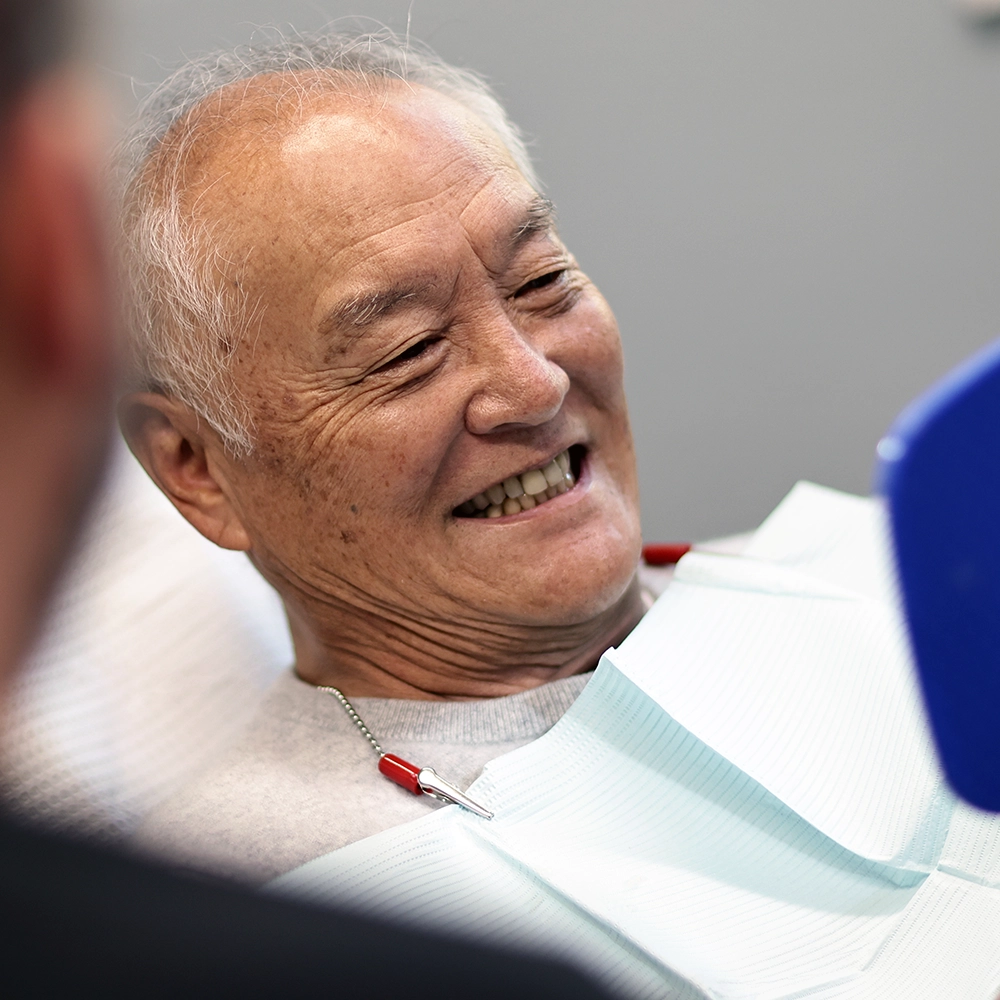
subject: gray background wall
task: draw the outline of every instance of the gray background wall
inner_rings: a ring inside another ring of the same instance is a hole
[[[450,60],[484,72],[534,141],[534,152],[567,242],[616,308],[626,346],[628,385],[639,452],[646,537],[661,539],[705,537],[755,526],[798,477],[857,492],[868,492],[875,444],[901,405],[955,362],[1000,332],[1000,26],[964,21],[946,0],[491,0],[322,0],[112,0],[115,31],[107,59],[108,74],[126,112],[134,102],[129,79],[152,84],[182,55],[250,39],[255,25],[277,23],[313,30],[342,15],[363,14],[404,32],[409,12],[412,32]]]

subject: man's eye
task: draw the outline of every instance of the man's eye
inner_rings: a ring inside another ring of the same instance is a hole
[[[533,291],[547,287],[559,281],[566,274],[565,269],[559,269],[545,274],[526,283],[514,293],[514,298],[518,298]]]
[[[432,338],[427,338],[414,344],[388,361],[377,370],[381,371],[385,371],[418,357],[426,351],[436,343],[438,339]]]

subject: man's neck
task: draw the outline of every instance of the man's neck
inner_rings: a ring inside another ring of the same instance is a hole
[[[520,626],[393,619],[355,610],[331,628],[289,608],[289,615],[296,654],[296,673],[310,684],[335,686],[349,697],[381,697],[423,700],[469,700],[503,696],[534,688],[553,680],[592,670],[605,650],[621,641],[636,625],[644,611],[638,580],[634,579],[616,604],[586,622],[564,626]]]

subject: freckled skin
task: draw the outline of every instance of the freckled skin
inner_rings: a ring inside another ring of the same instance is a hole
[[[263,83],[250,83],[247,103],[206,140],[187,203],[208,219],[223,220],[225,258],[242,264],[218,280],[238,283],[259,306],[259,323],[237,347],[235,372],[255,414],[255,447],[251,457],[236,460],[176,401],[143,396],[132,403],[163,414],[218,489],[194,494],[169,452],[167,431],[130,433],[136,452],[193,524],[220,544],[244,550],[285,599],[295,641],[298,672],[309,681],[335,684],[349,694],[441,699],[484,697],[514,692],[592,667],[603,650],[626,635],[642,612],[634,575],[640,544],[634,455],[623,391],[620,337],[609,307],[551,230],[535,234],[510,257],[509,244],[535,195],[492,133],[454,101],[423,88],[389,84],[377,95],[316,93],[286,112]],[[453,508],[497,481],[543,464],[571,444],[587,448],[585,481],[564,497],[513,519],[455,519]],[[323,327],[332,306],[389,281],[422,287],[416,301],[364,327]],[[248,132],[239,125],[271,114],[271,126]]]

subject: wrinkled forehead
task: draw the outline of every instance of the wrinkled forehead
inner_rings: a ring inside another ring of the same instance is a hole
[[[460,176],[503,174],[521,176],[502,140],[480,118],[456,100],[422,85],[391,79],[365,79],[341,72],[274,74],[232,84],[203,101],[165,140],[149,165],[156,176],[153,186],[167,188],[189,216],[207,220],[218,233],[244,228],[247,223],[287,227],[292,206],[309,214],[309,206],[343,214],[343,222],[372,213],[392,201],[426,198],[436,184],[444,193]]]

